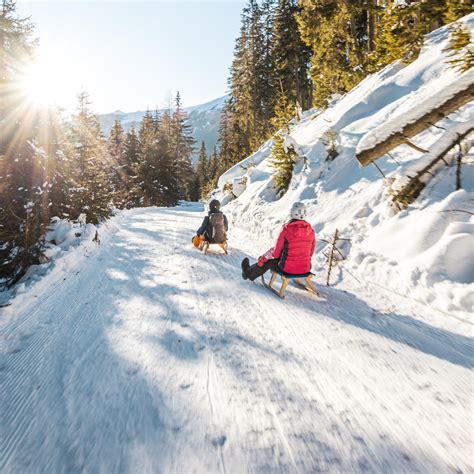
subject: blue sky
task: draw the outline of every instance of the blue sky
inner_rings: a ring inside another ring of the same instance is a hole
[[[199,104],[223,95],[227,90],[227,77],[232,58],[235,39],[239,35],[240,15],[245,2],[218,0],[212,2],[192,1],[117,2],[63,1],[45,2],[20,0],[17,5],[20,16],[31,16],[31,21],[36,24],[36,36],[40,39],[35,69],[32,76],[36,95],[54,95],[55,103],[69,109],[74,106],[76,93],[83,87],[90,93],[94,109],[100,113],[117,110],[132,111],[164,106],[169,96],[179,89],[186,106]]]

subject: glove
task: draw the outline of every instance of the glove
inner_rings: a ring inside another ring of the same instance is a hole
[[[260,256],[258,260],[257,264],[259,267],[263,267],[263,266],[268,260],[268,259],[264,257],[266,256]]]

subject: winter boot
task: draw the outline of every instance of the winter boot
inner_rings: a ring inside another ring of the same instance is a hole
[[[244,258],[241,263],[242,273],[242,277],[244,280],[248,280],[247,271],[249,267],[249,260],[248,258]]]

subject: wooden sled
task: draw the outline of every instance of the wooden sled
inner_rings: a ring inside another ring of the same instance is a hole
[[[204,255],[207,255],[210,245],[216,245],[220,247],[224,252],[227,256],[228,252],[228,245],[227,241],[223,243],[211,243],[207,241],[204,241],[201,246],[201,249]]]
[[[272,272],[272,276],[269,283],[266,282],[263,274],[261,278],[263,285],[270,290],[283,299],[285,298],[285,291],[290,281],[294,281],[298,286],[307,291],[319,297],[320,295],[318,291],[314,285],[311,280],[315,276],[311,273],[300,275],[295,275],[283,274],[273,271]],[[279,291],[273,287],[273,285],[277,278],[277,276],[281,276],[282,283]]]

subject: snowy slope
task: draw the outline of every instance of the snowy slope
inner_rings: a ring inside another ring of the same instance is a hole
[[[324,298],[318,300],[290,285],[286,302],[281,300],[260,285],[240,280],[240,260],[259,251],[260,239],[249,239],[234,227],[230,234],[230,256],[200,254],[188,241],[204,215],[198,208],[156,209],[125,211],[100,228],[101,245],[78,247],[41,280],[0,311],[0,473],[70,472],[179,473],[266,472],[294,473],[467,472],[472,471],[472,342],[469,324],[447,318],[430,323],[435,317],[430,309],[412,302],[402,310],[404,299],[392,295],[390,302],[397,310],[376,310],[362,297],[339,289],[320,287]]]
[[[455,166],[444,167],[431,181],[413,205],[396,215],[389,203],[391,194],[429,158],[404,145],[394,150],[391,157],[387,156],[377,161],[386,178],[373,166],[361,168],[354,156],[356,152],[379,141],[396,130],[400,123],[409,121],[436,104],[440,97],[449,97],[460,88],[474,83],[474,70],[461,74],[450,67],[445,49],[448,45],[448,27],[443,27],[427,36],[425,44],[418,59],[409,65],[395,63],[368,77],[353,90],[322,113],[318,110],[308,111],[299,123],[293,123],[291,132],[286,138],[286,145],[292,144],[301,158],[296,165],[289,191],[279,200],[273,190],[270,140],[260,150],[221,176],[217,195],[227,202],[232,198],[221,189],[230,182],[236,197],[226,207],[235,224],[261,236],[265,245],[270,245],[288,216],[288,210],[294,201],[301,200],[309,206],[309,220],[320,238],[329,240],[336,229],[352,242],[345,242],[343,251],[349,258],[339,268],[333,281],[343,280],[346,285],[370,282],[373,291],[388,297],[393,291],[421,301],[443,314],[470,318],[474,296],[473,248],[474,150],[464,160],[462,171],[462,189],[455,192]],[[474,120],[474,107],[472,103],[436,125],[452,130],[465,128],[464,123]],[[422,148],[429,149],[446,130],[432,127],[412,140]],[[327,161],[327,130],[336,132],[339,155],[334,161]],[[320,239],[314,269],[322,269],[325,258],[322,253],[326,244]],[[474,13],[461,19],[474,32]]]
[[[197,150],[194,157],[196,160],[201,142],[204,141],[209,155],[212,152],[217,142],[219,124],[221,111],[228,96],[223,96],[203,104],[184,108],[188,115],[188,122],[192,127],[193,131],[193,135],[197,142],[196,147]],[[137,130],[145,112],[141,111],[127,113],[120,111],[116,111],[112,113],[99,115],[99,121],[104,133],[108,134],[112,126],[116,119],[120,120],[125,130],[129,130],[134,126]],[[164,113],[164,110],[159,111]]]

